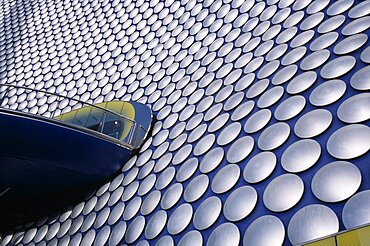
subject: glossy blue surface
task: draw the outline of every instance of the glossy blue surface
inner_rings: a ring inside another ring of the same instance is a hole
[[[0,188],[5,189],[10,188],[10,190],[0,197],[0,201],[20,200],[39,197],[58,192],[65,191],[95,183],[101,182],[117,172],[132,154],[130,150],[89,133],[51,121],[39,119],[25,114],[21,115],[0,111],[0,134],[2,138],[0,145]]]

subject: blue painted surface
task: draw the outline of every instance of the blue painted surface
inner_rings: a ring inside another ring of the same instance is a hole
[[[132,155],[130,150],[116,144],[82,131],[77,130],[71,127],[64,126],[49,122],[19,115],[0,112],[0,187],[3,189],[10,187],[10,191],[0,198],[0,201],[5,201],[23,199],[40,196],[57,192],[71,189],[102,181],[116,173],[129,158]]]

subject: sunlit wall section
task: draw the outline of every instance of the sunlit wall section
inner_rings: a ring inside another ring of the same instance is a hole
[[[49,216],[1,234],[1,244],[80,245],[124,244],[145,245],[282,245],[299,244],[370,223],[370,182],[369,177],[370,119],[370,51],[368,38],[370,23],[370,1],[346,0],[333,1],[325,0],[198,0],[112,0],[21,0],[0,2],[0,82],[46,90],[92,103],[115,100],[134,100],[151,106],[157,119],[152,136],[128,163],[123,163],[122,172],[100,188],[88,199]],[[7,107],[47,115],[56,110],[66,110],[74,105],[63,105],[58,109],[55,104],[36,94],[25,97],[22,90],[14,90],[7,103]]]

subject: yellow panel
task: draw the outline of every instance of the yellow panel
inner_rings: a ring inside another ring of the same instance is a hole
[[[331,238],[328,238],[314,242],[303,245],[305,246],[336,246],[335,238],[333,237],[329,237]]]
[[[106,108],[119,114],[122,114],[122,110],[124,105],[124,102],[118,101],[111,101],[113,102],[108,102],[106,106]]]
[[[77,110],[74,110],[70,111],[66,113],[60,115],[54,118],[56,119],[67,122],[72,122],[72,121],[75,116],[77,112]]]
[[[337,235],[337,241],[339,246],[366,246],[370,245],[370,226],[346,232],[342,234]]]
[[[79,109],[73,110],[53,118],[55,119],[67,122],[72,122],[75,117],[82,118],[87,117],[91,109],[91,106],[87,106]]]

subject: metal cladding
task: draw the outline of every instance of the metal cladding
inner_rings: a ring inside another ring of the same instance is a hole
[[[157,119],[151,136],[136,156],[123,165],[122,172],[100,188],[89,198],[51,215],[2,234],[0,244],[77,245],[131,244],[140,245],[284,245],[301,243],[369,223],[370,184],[368,180],[370,139],[370,99],[369,95],[370,51],[368,38],[370,25],[370,1],[348,0],[203,0],[44,0],[3,0],[0,5],[0,82],[50,91],[92,103],[115,100],[134,100],[150,105]],[[13,90],[5,103],[11,108],[46,115],[56,110],[65,111],[72,109],[74,105],[64,105],[60,109],[37,93],[24,97],[22,90]]]

